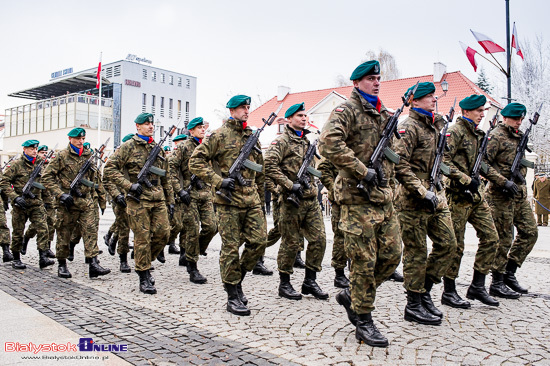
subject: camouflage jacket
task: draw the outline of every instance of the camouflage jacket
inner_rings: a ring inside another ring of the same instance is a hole
[[[332,202],[334,202],[334,185],[335,179],[338,175],[338,171],[334,165],[326,158],[322,158],[319,162],[317,166],[317,170],[319,170],[322,174],[321,179],[320,177],[321,182],[326,188],[328,192],[328,199]]]
[[[96,179],[94,182],[97,186],[94,193],[94,199],[97,203],[100,208],[104,210],[106,208],[107,198],[107,194],[100,171],[97,175],[96,173]]]
[[[45,205],[49,205],[52,207],[54,206],[56,202],[55,197],[49,190],[46,189],[42,191],[42,201],[43,201]],[[42,175],[44,175],[46,171],[47,171],[51,160],[47,161],[49,162],[44,163],[42,170]]]
[[[121,145],[116,154],[112,155],[106,164],[104,170],[104,179],[108,182],[117,186],[120,191],[128,192],[132,184],[137,182],[137,177],[145,163],[156,142],[148,143],[139,137],[135,135],[132,138]],[[157,159],[153,165],[166,171],[165,176],[158,176],[151,173],[149,179],[153,185],[150,189],[142,184],[143,192],[140,197],[141,200],[152,201],[166,201],[167,204],[174,204],[174,197],[172,188],[169,178],[169,169],[168,160],[163,160],[166,154],[161,150]]]
[[[303,162],[305,154],[310,144],[307,135],[311,132],[304,129],[302,137],[298,137],[292,128],[287,124],[282,135],[278,136],[271,144],[266,153],[265,160],[265,169],[266,175],[272,179],[276,185],[282,187],[283,191],[283,195],[285,199],[289,194],[293,185],[297,178],[297,174]],[[304,189],[303,196],[304,199],[310,199],[317,196],[317,188],[314,182],[314,177],[310,175],[310,189]],[[310,166],[314,167],[313,159]]]
[[[12,161],[11,165],[7,167],[0,181],[0,187],[6,194],[12,202],[17,197],[21,196],[24,187],[29,179],[31,174],[37,165],[42,159],[38,157],[33,165],[23,154],[19,159]],[[23,197],[29,206],[42,205],[42,190],[34,187],[30,191],[36,196],[35,200],[28,197]],[[39,176],[34,182],[40,183],[41,180]],[[44,171],[44,167],[43,165],[42,171]]]
[[[486,162],[494,169],[494,173],[485,176],[491,183],[489,187],[489,192],[493,193],[502,191],[502,187],[511,176],[511,169],[516,153],[516,149],[524,132],[515,129],[503,123],[499,123],[496,128],[491,131],[487,149]],[[524,198],[527,193],[525,184],[521,185],[519,182],[515,182],[523,193]],[[520,169],[520,173],[525,177],[528,169],[523,165]]]
[[[417,210],[423,206],[421,201],[426,196],[429,186],[429,176],[433,167],[437,146],[441,131],[445,125],[445,121],[442,116],[436,115],[432,118],[410,109],[409,116],[397,126],[402,139],[394,139],[395,143],[395,152],[401,156],[400,161],[395,167],[395,171],[396,177],[400,184],[396,192],[398,202],[397,205],[401,210]],[[438,210],[447,207],[445,192],[445,188],[436,193],[439,201]],[[428,211],[427,207],[423,210]]]
[[[191,137],[179,144],[177,149],[172,153],[169,160],[171,180],[175,195],[182,189],[187,189],[191,183],[191,175],[189,168],[189,160],[193,152],[199,143],[195,138]],[[194,184],[191,188],[190,195],[192,200],[197,200],[203,202],[212,200],[212,190],[210,185],[202,181],[203,187],[200,191]]]
[[[366,175],[368,162],[378,143],[390,116],[383,104],[379,112],[354,89],[349,99],[341,104],[333,110],[328,120],[324,125],[320,139],[319,148],[321,155],[327,158],[338,170],[338,175],[335,180],[334,185],[335,201],[340,204],[350,205],[370,203],[381,205],[392,203],[392,190],[393,180],[389,179],[393,174],[393,164],[384,158],[382,166],[385,175],[389,180],[387,187],[376,186],[370,191],[371,201],[357,188],[358,182]]]
[[[219,189],[223,179],[227,177],[230,168],[238,156],[247,139],[253,134],[252,129],[248,126],[243,130],[241,121],[230,119],[217,129],[195,149],[189,161],[189,169],[191,173],[196,175],[205,182],[211,184],[215,190]],[[243,208],[263,205],[265,200],[264,189],[265,174],[263,169],[261,173],[243,167],[241,172],[244,179],[250,184],[246,186],[242,186],[235,182],[235,189],[232,193],[232,201],[229,203],[214,193],[213,203],[217,204],[237,206]],[[248,159],[263,166],[264,162],[262,153],[253,150]],[[211,163],[218,168],[221,176],[217,173]],[[261,148],[258,142],[257,147]]]
[[[266,176],[265,177],[265,188],[272,193],[272,194],[277,195],[280,193],[280,188],[270,177]]]
[[[123,189],[118,187],[112,180],[108,179],[106,179],[105,173],[105,169],[106,165],[105,165],[103,173],[103,184],[105,189],[107,193],[113,201],[118,195],[122,194],[126,195],[127,191]],[[108,162],[118,153],[120,149],[117,149],[109,158],[107,161]],[[128,178],[127,173],[125,176],[127,180]]]

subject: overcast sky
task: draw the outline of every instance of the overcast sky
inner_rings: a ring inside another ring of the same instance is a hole
[[[214,111],[223,107],[231,94],[245,94],[266,100],[275,95],[279,85],[286,85],[294,92],[334,87],[338,73],[348,77],[364,57],[366,51],[383,48],[394,55],[402,77],[432,74],[435,61],[446,63],[448,72],[459,70],[475,82],[477,77],[458,43],[462,41],[482,52],[469,28],[488,35],[505,48],[505,0],[444,0],[328,1],[320,0],[238,1],[141,1],[13,1],[1,0],[3,56],[0,60],[2,75],[0,86],[0,115],[9,107],[24,104],[26,100],[6,97],[8,93],[47,83],[53,71],[73,67],[75,72],[96,66],[101,51],[104,63],[124,59],[129,52],[151,60],[154,66],[198,77],[197,114],[215,123],[219,115]],[[549,0],[510,0],[511,20],[516,22],[520,40],[543,35],[550,41]],[[477,62],[491,72],[492,66],[481,59]]]

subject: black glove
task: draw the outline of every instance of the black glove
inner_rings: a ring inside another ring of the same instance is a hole
[[[429,190],[424,198],[424,199],[426,202],[428,206],[428,207],[432,213],[435,213],[435,211],[439,203],[437,196],[434,192],[430,191]]]
[[[115,203],[118,205],[123,206],[121,207],[125,208],[127,207],[127,203],[123,194],[120,194],[115,197]]]
[[[507,180],[504,186],[504,189],[513,196],[514,196],[519,193],[519,189],[517,185],[512,181],[511,180]]]
[[[361,179],[369,185],[375,185],[378,183],[377,180],[377,174],[375,170],[371,168],[368,168],[367,174]]]
[[[105,208],[100,208],[101,214],[103,215],[105,211]]]
[[[138,196],[142,194],[143,190],[143,187],[138,183],[133,183],[135,184],[132,184],[129,191],[133,193],[134,196]]]
[[[186,190],[183,189],[178,192],[178,194],[180,199],[185,205],[189,206],[191,202],[191,198],[189,194]]]
[[[471,178],[471,181],[466,187],[469,191],[473,193],[477,192],[478,188],[479,188],[480,182],[479,180],[475,178]]]
[[[300,198],[303,198],[303,190],[302,185],[298,183],[294,183],[292,187],[291,192],[293,193]]]
[[[27,209],[27,203],[23,197],[19,196],[14,199],[14,205],[24,210]]]
[[[175,208],[174,204],[169,204],[168,207],[169,219],[172,220],[174,215]]]
[[[65,206],[67,209],[73,206],[74,205],[74,201],[73,197],[69,194],[65,193],[63,193],[60,198],[60,202],[65,205]]]
[[[7,200],[3,200],[3,203],[4,211],[8,211],[9,209],[9,204]]]
[[[264,203],[262,206],[262,211],[265,217],[266,213],[266,208]]]
[[[222,180],[221,187],[222,188],[232,191],[235,189],[235,180],[232,178],[225,178]]]

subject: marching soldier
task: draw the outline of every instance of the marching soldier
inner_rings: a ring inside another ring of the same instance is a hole
[[[434,305],[430,295],[433,284],[440,283],[443,275],[447,272],[456,249],[456,241],[452,225],[451,216],[446,200],[444,187],[437,187],[434,192],[430,190],[430,173],[433,167],[439,138],[445,122],[442,116],[433,114],[436,100],[434,96],[435,86],[430,82],[419,83],[413,98],[409,116],[399,126],[400,139],[396,139],[396,153],[400,155],[400,161],[395,167],[396,178],[401,184],[397,190],[401,234],[404,246],[404,285],[407,291],[407,303],[404,316],[405,320],[430,325],[440,325],[443,314]],[[427,235],[433,242],[431,253],[427,253]]]
[[[95,188],[84,185],[80,186],[81,197],[71,195],[70,186],[82,166],[93,154],[90,149],[85,149],[83,145],[85,141],[86,131],[81,128],[74,128],[68,134],[69,144],[66,149],[60,151],[50,164],[42,179],[45,186],[58,201],[58,220],[56,254],[58,261],[58,276],[62,278],[71,278],[72,276],[67,267],[66,261],[70,253],[70,241],[71,235],[78,228],[82,234],[85,248],[85,256],[89,264],[89,277],[92,278],[108,274],[111,271],[100,266],[97,257],[99,250],[97,243],[97,208],[94,204]],[[94,182],[97,172],[90,168],[84,177],[89,181]]]
[[[180,134],[176,136],[171,140],[174,142],[177,150],[177,146],[188,138],[189,137],[185,134]]]
[[[231,98],[227,104],[231,117],[195,149],[189,161],[189,170],[205,182],[212,185],[217,191],[221,188],[232,192],[232,198],[229,202],[217,193],[214,197],[219,232],[222,239],[222,247],[220,257],[220,274],[228,296],[227,311],[240,316],[250,315],[250,311],[246,305],[248,301],[242,290],[242,282],[247,272],[251,271],[264,251],[266,243],[266,223],[263,203],[264,197],[264,173],[245,168],[242,172],[243,182],[237,182],[228,176],[229,169],[239,155],[241,149],[253,131],[247,124],[251,98],[242,94]],[[263,165],[263,155],[254,149],[248,159],[257,164]],[[212,169],[211,162],[219,167],[220,176]],[[239,247],[245,241],[245,247],[239,259]],[[257,149],[262,148],[257,143]]]
[[[448,150],[444,153],[444,161],[450,168],[449,179],[446,183],[446,197],[448,202],[457,244],[457,249],[451,260],[451,265],[443,278],[444,290],[441,300],[442,304],[457,308],[470,308],[470,303],[459,296],[456,290],[455,280],[458,276],[460,265],[464,250],[464,238],[467,221],[475,228],[479,241],[478,249],[475,258],[473,279],[466,296],[470,299],[476,299],[487,305],[498,306],[499,302],[489,296],[485,287],[485,277],[490,271],[495,256],[498,243],[498,235],[492,218],[490,209],[485,199],[484,185],[477,179],[470,176],[478,155],[481,142],[486,134],[478,126],[484,116],[486,99],[485,95],[478,95],[474,94],[460,101],[459,105],[462,110],[462,117],[458,117],[455,124],[449,127],[447,141]]]
[[[35,168],[35,163],[42,161],[41,157],[37,159],[39,141],[35,140],[27,140],[22,144],[23,148],[23,153],[20,158],[12,162],[11,166],[7,168],[0,182],[0,187],[10,199],[13,203],[12,218],[12,244],[11,248],[13,255],[12,267],[15,269],[25,269],[26,265],[21,262],[20,255],[23,239],[24,230],[26,221],[29,220],[34,224],[37,232],[37,245],[39,253],[39,265],[41,269],[54,264],[54,261],[48,258],[46,254],[48,247],[48,229],[46,219],[46,213],[41,196],[41,191],[44,187],[39,188],[33,187],[30,192],[34,197],[23,196],[23,189]],[[39,184],[39,179],[34,181]]]
[[[548,216],[550,212],[550,181],[548,181],[545,173],[540,173],[534,182],[533,187],[533,196],[535,199],[535,213],[537,216],[537,226],[548,226]]]
[[[303,162],[305,154],[311,143],[307,137],[310,131],[304,129],[307,123],[304,103],[292,105],[285,113],[285,118],[289,121],[283,134],[273,141],[266,153],[266,173],[282,190],[280,200],[280,213],[281,217],[279,225],[282,237],[277,258],[280,277],[279,296],[294,300],[300,300],[303,295],[311,294],[318,299],[328,299],[328,294],[322,291],[316,281],[316,273],[321,271],[321,266],[326,246],[326,238],[322,213],[317,200],[317,187],[311,178],[310,189],[304,189],[301,184],[296,182],[297,174]],[[305,278],[301,290],[302,294],[298,293],[293,287],[290,281],[294,262],[303,242],[300,229],[308,241],[306,260]],[[299,207],[287,199],[292,193],[299,198]]]
[[[4,200],[0,194],[0,204],[2,204],[2,207],[0,207],[0,244],[2,248],[3,252],[3,259],[2,257],[3,263],[13,261],[13,256],[10,250],[10,233],[9,229],[7,225],[7,221],[5,213],[5,205]],[[0,180],[2,175],[0,171]]]
[[[150,153],[156,144],[153,138],[154,130],[154,116],[149,113],[141,113],[135,120],[137,132],[131,139],[121,145],[117,153],[112,156],[107,163],[104,170],[105,176],[110,183],[114,184],[123,192],[128,192],[127,199],[127,211],[130,227],[134,234],[135,269],[140,279],[140,291],[147,294],[153,294],[157,292],[150,275],[151,261],[159,255],[168,241],[169,235],[169,220],[168,209],[173,213],[174,205],[173,191],[169,181],[169,169],[168,162],[164,157],[164,150],[160,151],[159,156],[153,164],[157,169],[164,170],[165,174],[160,176],[151,174],[150,179],[152,187],[143,186],[137,182],[137,176],[147,160]]]
[[[537,241],[538,233],[536,222],[531,208],[527,199],[527,189],[525,184],[515,182],[511,180],[511,169],[519,142],[523,136],[523,132],[519,130],[526,113],[526,107],[519,103],[510,103],[500,112],[504,120],[490,134],[487,151],[487,163],[496,169],[497,174],[486,176],[490,183],[488,190],[488,199],[491,209],[492,215],[499,237],[499,243],[492,270],[493,278],[489,293],[494,296],[509,298],[518,297],[501,284],[503,283],[517,293],[525,294],[529,291],[519,284],[515,276],[517,268],[521,266]],[[513,242],[512,224],[517,228],[517,234]],[[526,166],[522,166],[520,172],[524,177],[527,170]]]
[[[395,270],[401,258],[401,251],[398,219],[393,207],[391,180],[377,182],[375,170],[367,167],[370,158],[379,141],[382,132],[390,117],[378,96],[380,88],[380,64],[374,60],[363,63],[356,68],[350,77],[354,86],[349,100],[345,101],[333,110],[321,133],[319,148],[322,156],[326,157],[338,170],[334,185],[335,201],[340,204],[341,212],[339,227],[343,232],[346,255],[351,259],[350,288],[341,291],[336,298],[339,304],[344,306],[350,320],[356,327],[356,338],[372,346],[387,347],[389,342],[379,331],[374,324],[371,313],[374,309],[374,303],[377,287],[387,279]],[[385,159],[381,167],[386,177],[393,177],[393,164]],[[371,187],[368,194],[357,187],[360,182]]]

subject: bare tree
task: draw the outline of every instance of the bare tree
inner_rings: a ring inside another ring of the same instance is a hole
[[[380,62],[381,72],[381,79],[384,81],[398,79],[400,76],[400,72],[397,66],[397,64],[393,55],[384,49],[380,48],[378,53],[372,50],[366,51],[366,58],[362,62],[370,60],[377,60]]]
[[[338,74],[335,79],[335,87],[340,87],[351,86],[352,84],[351,80],[349,80],[349,78],[344,77],[342,74]]]

